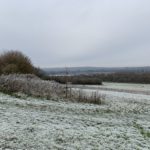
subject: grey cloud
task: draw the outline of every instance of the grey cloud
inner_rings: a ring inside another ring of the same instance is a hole
[[[31,0],[22,1],[18,0],[0,0],[0,45],[1,51],[4,49],[19,49],[31,57],[35,65],[47,67],[50,66],[77,66],[75,65],[84,66],[121,66],[150,65],[148,59],[148,55],[150,55],[150,8],[149,10],[150,0],[113,0],[79,0],[81,1],[73,0]]]

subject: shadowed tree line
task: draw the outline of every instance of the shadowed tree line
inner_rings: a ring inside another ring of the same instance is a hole
[[[139,83],[150,84],[150,73],[113,73],[109,74],[103,74],[87,75],[82,75],[72,76],[68,77],[68,81],[72,83],[73,84],[82,84],[97,85],[101,85],[103,80],[103,82],[113,82],[130,83]],[[65,83],[66,81],[66,76],[50,76],[44,79],[50,80],[54,80],[60,83]]]
[[[111,82],[115,82],[130,83],[139,83],[150,84],[150,73],[130,73],[126,72],[128,73],[120,73],[104,74],[98,74],[93,76],[96,78],[98,78],[102,80],[103,81]]]
[[[60,83],[65,84],[66,82],[66,78],[67,80],[67,82],[69,82],[73,84],[77,84],[88,85],[100,85],[102,84],[102,80],[98,78],[90,76],[82,75],[78,76],[46,76],[45,79],[48,80],[53,80]]]

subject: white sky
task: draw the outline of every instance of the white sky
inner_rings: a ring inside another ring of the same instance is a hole
[[[36,66],[45,67],[84,66],[116,67],[121,66],[150,66],[150,58],[149,60],[150,52],[150,0],[0,0],[0,52],[12,49],[21,51],[28,55]]]

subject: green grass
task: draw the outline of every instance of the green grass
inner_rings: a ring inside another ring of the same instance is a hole
[[[134,125],[133,126],[137,129],[138,129],[141,135],[145,138],[150,138],[150,132],[145,130],[144,128],[135,122],[133,123]]]

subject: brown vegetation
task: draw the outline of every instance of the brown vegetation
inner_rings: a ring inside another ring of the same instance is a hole
[[[75,101],[83,103],[97,104],[100,105],[105,103],[105,97],[107,97],[103,94],[98,93],[97,91],[89,93],[86,92],[81,89],[80,90],[72,91],[72,95],[71,99],[72,97]]]
[[[102,81],[101,79],[90,76],[85,75],[81,75],[79,76],[69,76],[67,77],[68,79],[67,78],[68,82],[69,82],[73,84],[77,84],[88,85],[102,85]],[[66,76],[48,76],[44,78],[47,80],[54,80],[60,83],[65,84],[66,82]]]
[[[101,85],[103,80],[103,82],[116,82],[120,83],[118,82],[125,83],[139,83],[150,84],[150,73],[114,73],[104,74],[104,73],[102,74],[85,75],[81,75],[73,76],[68,77],[69,82],[71,82],[73,84],[80,84],[85,85],[83,84],[92,85]],[[60,83],[65,83],[65,76],[47,76],[49,77],[45,77],[45,79],[50,80],[54,80]]]
[[[7,51],[9,52],[4,52],[4,53],[0,55],[0,74],[4,74],[17,73],[34,73],[34,68],[29,58],[22,53],[18,51]]]
[[[139,83],[150,84],[150,73],[131,73],[125,72],[127,73],[119,73],[103,74],[98,74],[92,76],[95,78],[103,80],[101,81],[114,82],[129,83]]]

